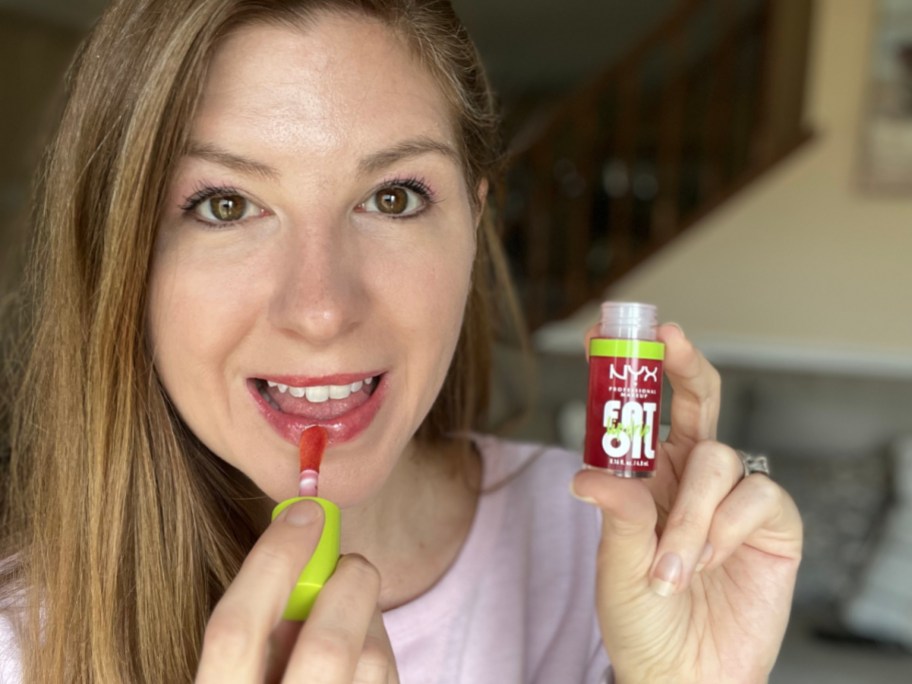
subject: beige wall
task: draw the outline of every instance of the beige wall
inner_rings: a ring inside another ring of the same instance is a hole
[[[717,361],[729,359],[773,365],[838,365],[859,363],[891,373],[912,374],[912,192],[902,197],[871,196],[859,189],[857,179],[858,140],[875,15],[875,0],[817,0],[809,75],[808,121],[816,137],[790,159],[682,238],[674,246],[623,280],[609,292],[610,297],[655,302],[663,319],[676,321]]]

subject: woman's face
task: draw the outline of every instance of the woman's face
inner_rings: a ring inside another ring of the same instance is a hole
[[[305,29],[252,25],[233,34],[216,52],[193,127],[191,151],[177,165],[159,234],[151,272],[149,316],[155,366],[180,415],[208,448],[250,477],[273,500],[297,494],[298,442],[304,427],[320,424],[328,429],[331,443],[322,469],[321,492],[344,506],[364,501],[379,489],[429,410],[441,386],[458,340],[475,251],[474,214],[458,156],[450,111],[439,88],[392,32],[375,21],[327,14]]]

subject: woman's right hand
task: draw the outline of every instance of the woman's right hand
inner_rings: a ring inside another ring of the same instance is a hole
[[[323,523],[323,511],[315,502],[301,501],[292,505],[273,521],[251,550],[237,576],[215,608],[207,625],[196,682],[200,684],[230,682],[306,682],[316,684],[398,684],[399,679],[391,646],[383,624],[378,604],[380,577],[377,569],[361,556],[345,554],[322,590],[307,621],[303,623],[285,621],[281,617],[292,588],[319,540]]]

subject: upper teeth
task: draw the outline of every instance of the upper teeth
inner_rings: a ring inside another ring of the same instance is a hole
[[[351,393],[361,390],[365,384],[369,385],[374,380],[371,376],[362,381],[360,380],[347,385],[331,385],[300,387],[291,386],[271,381],[267,381],[269,388],[276,388],[282,393],[287,393],[296,398],[306,397],[307,401],[315,403],[321,403],[331,399],[344,399],[349,397]]]

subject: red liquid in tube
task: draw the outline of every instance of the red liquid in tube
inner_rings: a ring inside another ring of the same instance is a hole
[[[599,336],[590,341],[590,365],[584,460],[585,467],[604,470],[622,477],[641,478],[654,476],[661,411],[662,374],[665,345],[656,341],[656,308],[649,304],[607,302],[602,305]]]

